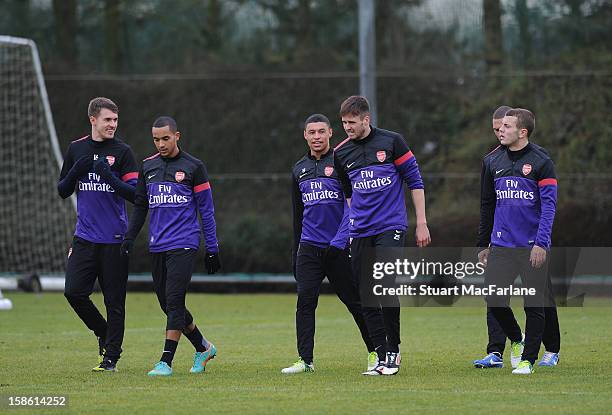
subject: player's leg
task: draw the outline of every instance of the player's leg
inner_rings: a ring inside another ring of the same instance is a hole
[[[400,335],[400,303],[397,297],[385,298],[386,302],[390,302],[393,304],[383,306],[382,309],[387,336],[386,368],[383,373],[387,375],[394,375],[400,370],[401,357],[399,347],[401,342]],[[376,236],[375,243],[377,255],[380,255],[384,249],[404,247],[405,241],[405,231],[401,230],[391,230],[382,233]],[[384,278],[389,279],[389,285],[393,287],[395,279],[395,275],[391,275]]]
[[[487,327],[488,335],[487,354],[492,353],[498,353],[501,358],[505,349],[506,336],[503,330],[494,316],[490,308],[487,307]]]
[[[192,315],[187,308],[185,310],[185,327],[182,331],[182,333],[191,343],[195,348],[194,361],[189,373],[201,373],[205,371],[208,362],[216,357],[217,351],[216,346],[205,337],[195,323]]]
[[[548,282],[549,286],[548,295],[549,297],[544,309],[545,317],[545,327],[542,341],[545,347],[545,352],[538,364],[540,366],[556,366],[559,360],[560,342],[560,332],[557,309],[555,302],[554,293],[552,287],[552,283],[550,279],[550,274],[548,274]]]
[[[525,303],[524,308],[526,316],[525,333],[525,345],[520,364],[512,373],[519,374],[529,374],[533,372],[533,366],[538,356],[543,336],[545,325],[544,305],[548,292],[546,273],[546,265],[539,269],[532,266],[529,259],[529,250],[520,251],[521,277],[523,287],[535,289],[535,295],[525,296],[524,299]]]
[[[107,313],[107,331],[104,361],[94,370],[104,371],[115,370],[116,364],[120,358],[125,326],[125,303],[127,286],[128,270],[128,257],[120,255],[120,244],[108,244],[99,246],[100,252],[100,261],[101,277],[99,280],[104,297],[104,301]]]
[[[167,252],[161,252],[157,253],[151,253],[153,285],[161,309],[167,316],[166,287],[167,274],[166,259]],[[167,362],[160,359],[160,360],[149,373],[150,376],[168,376],[172,374],[172,370],[170,365]],[[172,358],[176,350],[176,345],[178,342],[167,344],[166,341],[162,355],[163,360],[165,353],[172,353]]]
[[[104,352],[103,348],[106,341],[107,323],[89,297],[93,291],[94,284],[98,275],[97,262],[97,255],[96,244],[89,242],[77,237],[74,237],[71,249],[67,261],[66,270],[64,295],[75,312],[88,328],[94,332],[98,339],[100,360],[100,364]]]
[[[192,249],[178,249],[167,252],[166,257],[167,278],[166,279],[166,299],[168,320],[166,330],[177,330],[182,332],[185,328],[186,317],[187,313],[185,301],[188,286],[192,276],[196,254],[196,250]]]
[[[151,253],[152,275],[154,290],[161,309],[167,316],[166,295],[166,281],[167,277],[166,258],[166,252],[160,252],[158,253]]]
[[[530,374],[533,370],[533,366],[538,355],[541,344],[545,323],[544,307],[524,307],[526,316],[524,349],[522,353],[521,361],[517,367],[517,371],[512,372],[523,374],[528,371]],[[524,362],[529,362],[530,366],[526,368]]]
[[[171,366],[178,344],[182,332],[186,327],[186,318],[187,312],[185,304],[185,299],[188,286],[192,276],[196,252],[196,249],[176,249],[166,252],[165,260],[166,274],[165,294],[167,319],[166,330],[166,338],[163,352],[159,362],[153,370],[149,372],[149,376],[164,375],[168,375],[172,373]]]
[[[506,336],[503,330],[495,318],[491,309],[492,308],[487,307],[487,312],[486,316],[488,336],[487,354],[484,358],[476,360],[473,363],[476,368],[503,368],[503,353],[505,348]]]
[[[193,322],[193,318],[190,312],[186,309],[185,318],[185,329],[181,332],[185,335],[195,348],[194,361],[189,373],[201,373],[205,371],[207,363],[217,355],[217,350],[215,345],[211,342],[202,334],[197,325]]]
[[[378,360],[378,364],[373,370],[369,370],[363,373],[365,375],[382,375],[386,358],[387,346],[387,336],[385,323],[380,305],[370,294],[374,283],[371,274],[366,270],[371,269],[371,265],[374,260],[374,237],[367,237],[363,238],[353,238],[350,249],[351,255],[351,266],[358,291],[360,295],[364,320],[370,337],[371,343],[377,355]]]
[[[372,370],[376,365],[378,356],[374,350],[374,346],[370,338],[364,318],[358,291],[352,273],[348,251],[343,251],[337,258],[327,260],[324,265],[325,272],[334,290],[339,298],[345,305],[353,317],[368,351],[368,370]]]
[[[207,340],[204,336],[197,325],[195,324],[193,316],[187,308],[185,311],[185,329],[182,330],[182,334],[191,342],[196,352],[203,352],[210,348],[210,346],[213,344]]]
[[[315,316],[320,290],[320,286],[324,277],[323,263],[324,253],[323,249],[307,244],[301,244],[298,250],[296,267],[297,293],[296,320],[296,328],[298,352],[300,356],[306,364],[311,364],[313,360],[314,339],[315,331]]]
[[[324,254],[325,250],[309,244],[301,243],[298,249],[296,261],[297,300],[296,311],[296,332],[299,360],[291,366],[282,369],[281,373],[292,374],[314,371],[313,358],[315,327],[315,314],[318,301],[321,283],[325,275],[323,266]]]
[[[511,364],[514,368],[519,364],[524,347],[523,335],[512,310],[509,306],[509,296],[491,295],[486,298],[488,307],[490,307],[492,313],[507,337],[511,340]],[[488,287],[494,285],[499,288],[510,286],[519,273],[520,268],[513,248],[508,248],[492,247],[489,255],[488,262],[485,272],[485,286]]]
[[[545,323],[542,341],[545,347],[545,351],[538,365],[541,366],[556,366],[559,361],[560,339],[560,331],[557,311],[557,307],[546,307],[544,310]]]

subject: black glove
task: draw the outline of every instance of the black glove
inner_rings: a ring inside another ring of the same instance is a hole
[[[110,166],[105,156],[100,156],[97,160],[93,161],[93,166],[94,172],[101,176],[101,177],[105,178],[112,174],[111,171]]]
[[[344,250],[332,245],[330,245],[326,248],[325,255],[325,260],[328,261],[332,261],[337,259],[344,251]]]
[[[83,156],[76,161],[73,166],[72,169],[77,175],[79,177],[91,171],[93,162],[93,158],[90,154],[89,156]]]
[[[132,253],[134,244],[134,240],[130,239],[124,239],[124,240],[121,245],[120,250],[120,254],[123,256],[128,256]]]
[[[206,268],[209,275],[211,274],[215,274],[221,267],[220,259],[219,257],[219,253],[217,252],[206,252],[205,261]]]
[[[70,196],[74,192],[76,184],[79,178],[91,171],[92,167],[93,160],[92,156],[83,156],[76,161],[71,168],[67,175],[58,182],[58,192],[61,197],[65,199]]]

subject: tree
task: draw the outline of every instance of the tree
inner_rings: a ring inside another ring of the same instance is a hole
[[[59,55],[64,63],[74,67],[78,60],[78,53],[76,41],[77,35],[77,0],[53,0],[53,13],[55,21],[55,33]]]
[[[222,15],[222,6],[219,0],[209,0],[207,5],[206,22],[206,26],[203,30],[203,35],[205,39],[207,49],[211,52],[217,53],[221,49],[222,39],[221,30],[224,23]]]
[[[503,48],[503,42],[501,20],[501,9],[500,0],[483,0],[484,31],[485,43],[485,62],[489,71],[494,71],[502,64]]]
[[[105,56],[106,70],[110,72],[121,72],[122,67],[123,55],[122,41],[123,37],[122,33],[121,14],[121,0],[105,0],[104,17],[104,38],[105,42],[104,46]]]
[[[529,28],[529,11],[526,0],[516,0],[515,7],[515,12],[519,30],[519,49],[521,53],[521,60],[523,65],[527,65],[531,58],[531,50],[532,40]]]
[[[31,37],[30,32],[31,26],[30,22],[31,18],[31,2],[28,0],[9,0],[6,7],[8,20],[10,27],[9,31],[13,35],[25,37]]]

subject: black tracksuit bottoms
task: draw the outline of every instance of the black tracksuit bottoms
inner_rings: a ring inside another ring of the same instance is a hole
[[[155,291],[161,308],[167,316],[166,330],[183,330],[193,322],[193,318],[190,312],[186,309],[185,300],[188,286],[192,276],[197,250],[189,248],[181,248],[163,252],[151,253],[152,265],[152,273]]]
[[[521,275],[522,287],[535,288],[536,296],[525,296],[525,303],[524,308],[526,316],[525,333],[525,346],[521,360],[527,360],[534,364],[538,356],[539,351],[545,332],[547,333],[547,346],[558,351],[559,340],[557,315],[549,279],[546,274],[546,264],[539,269],[533,268],[529,261],[530,253],[530,248],[510,248],[492,247],[489,256],[485,276],[485,287],[493,284],[499,287],[509,287],[518,275]],[[509,296],[488,296],[486,300],[492,315],[499,324],[504,334],[512,341],[521,341],[522,332],[509,305]],[[546,322],[548,317],[548,331]]]
[[[340,300],[344,303],[358,327],[368,351],[374,350],[370,340],[363,315],[356,282],[351,269],[348,250],[343,251],[336,259],[326,259],[325,249],[306,243],[300,243],[297,254],[296,270],[297,292],[296,322],[297,344],[299,356],[307,363],[311,363],[313,359],[315,324],[315,311],[317,306],[321,283],[326,276]]]
[[[404,247],[405,235],[405,230],[389,230],[376,235],[353,239],[351,245],[352,266],[355,277],[360,285],[360,290],[371,293],[374,282],[371,272],[371,266],[376,256],[376,251],[388,247]],[[366,324],[372,342],[381,361],[386,360],[386,352],[399,352],[400,336],[400,310],[399,298],[394,306],[362,307]],[[362,270],[365,274],[361,275]]]
[[[90,330],[105,343],[105,357],[116,362],[120,357],[125,325],[125,304],[128,270],[128,257],[120,255],[120,244],[104,244],[94,243],[75,236],[72,243],[71,252],[67,260],[64,295],[77,314]],[[90,298],[97,277],[104,297],[104,302],[106,310],[106,320],[100,313]]]
[[[542,341],[545,347],[546,351],[558,353],[560,349],[560,331],[557,311],[557,307],[544,307],[545,321],[545,326]],[[491,308],[487,306],[487,316],[488,342],[486,352],[488,354],[495,352],[503,355],[507,338],[502,328],[496,319]]]

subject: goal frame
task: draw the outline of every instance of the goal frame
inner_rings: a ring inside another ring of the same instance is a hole
[[[61,170],[63,162],[63,157],[60,148],[54,123],[42,70],[42,68],[36,43],[31,39],[1,35],[0,36],[0,43],[6,43],[25,46],[29,47],[30,49],[40,95],[45,115],[46,122],[49,132],[51,145],[58,167],[58,171]],[[71,200],[73,208],[76,213],[76,199],[74,195],[71,195]]]

